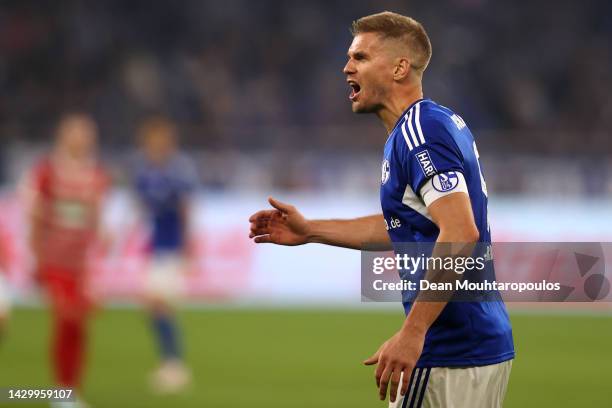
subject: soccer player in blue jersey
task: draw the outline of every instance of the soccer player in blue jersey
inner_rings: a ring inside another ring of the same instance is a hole
[[[143,152],[136,158],[135,178],[134,183],[141,206],[145,211],[149,226],[150,234],[148,249],[149,257],[145,283],[145,296],[151,317],[153,331],[158,343],[162,363],[152,378],[155,389],[160,392],[175,392],[185,387],[190,381],[190,374],[183,362],[179,332],[174,312],[174,305],[184,293],[184,279],[190,254],[188,237],[189,221],[189,204],[190,196],[197,184],[197,180],[195,168],[190,161],[177,151],[176,128],[172,122],[162,117],[155,117],[147,120],[141,125],[139,134]]]
[[[375,113],[388,131],[384,149],[380,195],[383,213],[350,220],[308,220],[293,206],[269,199],[274,209],[260,211],[251,216],[250,236],[257,243],[296,245],[314,242],[356,249],[409,242],[464,243],[491,242],[487,218],[487,192],[473,136],[462,118],[449,109],[423,97],[422,78],[431,56],[430,40],[421,24],[410,18],[389,11],[361,18],[352,24],[353,39],[344,71],[351,90],[350,97],[353,113]],[[489,408],[502,406],[514,355],[511,326],[503,302],[459,302],[417,300],[403,302],[407,316],[402,326],[365,364],[377,366],[375,375],[380,398],[385,399],[389,388],[390,407],[424,407]]]

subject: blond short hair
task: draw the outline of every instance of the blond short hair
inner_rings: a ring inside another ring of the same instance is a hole
[[[432,53],[432,48],[430,40],[422,24],[412,18],[393,12],[386,11],[379,13],[370,15],[360,18],[352,23],[351,34],[355,36],[361,33],[378,33],[384,38],[390,38],[398,40],[407,45],[411,53],[411,65],[421,72],[425,70],[430,60]]]

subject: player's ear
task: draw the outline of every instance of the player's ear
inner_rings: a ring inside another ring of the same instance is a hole
[[[403,58],[398,58],[395,65],[393,76],[394,80],[399,81],[403,79],[409,75],[410,71],[410,63],[406,58],[402,57]]]

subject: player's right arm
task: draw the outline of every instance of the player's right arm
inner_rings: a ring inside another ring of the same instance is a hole
[[[269,202],[275,209],[258,211],[249,218],[251,224],[249,237],[257,243],[271,243],[292,246],[310,243],[318,243],[347,248],[358,249],[375,245],[379,249],[391,249],[391,242],[385,227],[383,215],[379,214],[351,219],[339,220],[308,220],[292,205],[282,203],[270,197]]]

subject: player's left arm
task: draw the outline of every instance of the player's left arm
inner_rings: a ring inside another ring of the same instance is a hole
[[[190,160],[186,155],[181,158],[181,174],[180,205],[179,209],[182,226],[183,241],[182,251],[187,263],[186,270],[190,273],[193,269],[190,265],[195,256],[195,249],[196,241],[194,237],[193,212],[195,196],[199,186],[200,182],[196,166],[194,162]]]
[[[448,302],[441,299],[437,301],[416,300],[401,328],[395,335],[382,345],[374,355],[365,361],[366,365],[378,364],[376,371],[376,380],[381,400],[385,399],[389,383],[391,383],[389,394],[390,400],[394,403],[401,377],[401,395],[406,394],[411,373],[421,354],[426,334],[429,328],[438,317]],[[465,255],[460,253],[449,253],[450,246],[440,244],[449,243],[460,243],[464,249],[466,244],[474,243],[479,240],[479,232],[476,226],[468,194],[464,192],[455,192],[436,199],[428,207],[429,212],[440,231],[431,257],[439,257]]]
[[[184,256],[187,261],[191,260],[194,255],[194,240],[192,234],[192,219],[191,196],[183,196],[180,203],[179,213],[181,220],[183,237],[182,238],[182,251]]]

